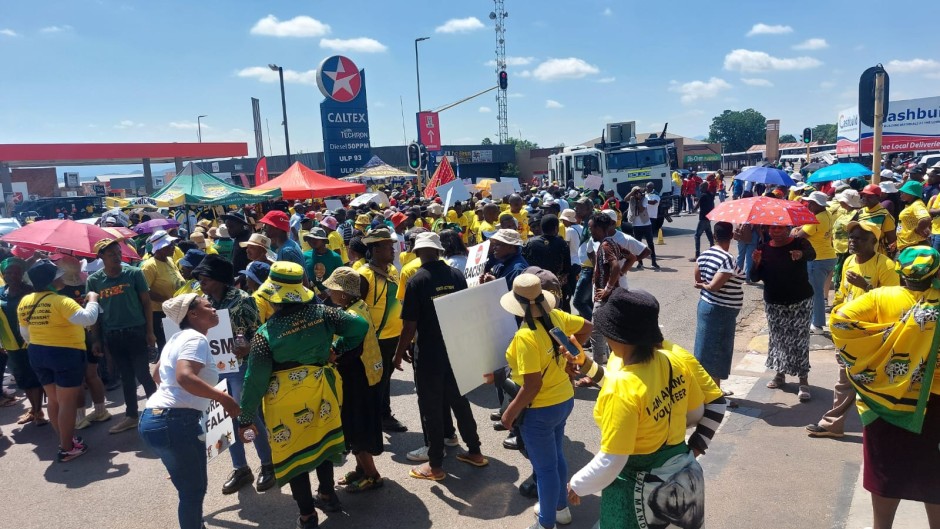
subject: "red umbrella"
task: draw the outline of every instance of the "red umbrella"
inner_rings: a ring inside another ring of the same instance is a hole
[[[803,203],[781,199],[761,196],[724,202],[716,206],[707,216],[708,220],[729,222],[735,224],[769,225],[776,226],[799,226],[807,224],[818,224],[816,217]]]
[[[28,224],[1,237],[0,241],[31,249],[93,258],[97,256],[94,247],[97,242],[105,238],[115,239],[114,235],[97,226],[89,224],[84,224],[69,220],[44,220]],[[122,241],[121,245],[123,260],[139,260],[140,256],[130,247]]]

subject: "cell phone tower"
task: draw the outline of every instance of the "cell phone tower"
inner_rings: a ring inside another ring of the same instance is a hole
[[[505,87],[507,63],[505,45],[505,25],[508,14],[505,9],[504,0],[494,0],[495,10],[489,14],[489,18],[495,22],[496,44],[495,52],[496,56],[496,68],[497,80],[501,85],[497,90],[496,98],[498,107],[499,139],[499,144],[505,144],[508,140],[508,102],[507,91]]]

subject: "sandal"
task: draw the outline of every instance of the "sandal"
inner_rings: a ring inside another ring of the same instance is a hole
[[[322,493],[319,493],[314,496],[314,503],[317,508],[324,512],[341,512],[343,507],[338,497],[335,493],[326,494]]]
[[[726,390],[722,390],[723,396],[728,397],[734,395],[734,392],[732,391]]]
[[[784,386],[786,382],[785,381],[785,377],[780,375],[776,375],[773,379],[766,384],[766,387],[770,389],[778,389]]]
[[[798,397],[800,402],[807,402],[811,400],[811,395],[810,390],[808,385],[799,385]]]
[[[5,395],[0,396],[0,407],[9,407],[14,405],[19,401],[15,396],[9,395]]]
[[[352,485],[365,477],[363,473],[357,470],[349,472],[343,477],[337,483],[344,486],[348,485]]]
[[[467,453],[461,453],[456,456],[456,460],[478,467],[486,467],[489,463],[488,459],[484,457],[480,460],[474,459],[471,454]]]
[[[36,426],[43,426],[49,423],[49,421],[45,418],[43,413],[41,411],[40,413],[33,416],[33,421]]]
[[[32,411],[27,411],[17,419],[17,424],[21,425],[29,423],[33,421],[33,415]]]
[[[419,479],[435,481],[441,481],[446,478],[446,474],[438,475],[433,474],[433,472],[427,473],[420,470],[420,467],[413,467],[409,472],[409,476],[416,479]]]
[[[373,477],[363,477],[360,479],[347,485],[344,490],[349,493],[357,493],[379,488],[384,485],[384,480],[378,476]]]

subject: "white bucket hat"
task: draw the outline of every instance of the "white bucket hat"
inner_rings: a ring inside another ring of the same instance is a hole
[[[425,232],[417,235],[413,249],[414,250],[418,250],[424,248],[431,248],[440,251],[445,251],[440,241],[438,234],[431,232]]]
[[[522,246],[523,242],[521,236],[518,231],[510,229],[499,229],[489,240],[495,240],[502,243],[513,246]]]

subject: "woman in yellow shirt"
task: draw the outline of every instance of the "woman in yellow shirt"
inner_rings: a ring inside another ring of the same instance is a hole
[[[898,216],[898,225],[897,246],[899,251],[911,246],[920,245],[929,245],[931,233],[931,216],[922,199],[923,193],[923,185],[919,182],[910,179],[900,189],[900,200],[907,204]]]
[[[792,236],[798,238],[805,238],[810,242],[816,254],[815,260],[807,263],[808,278],[813,290],[811,325],[812,330],[821,332],[825,326],[827,317],[826,305],[832,277],[836,262],[836,252],[833,245],[833,218],[827,210],[828,198],[826,194],[819,191],[814,191],[807,197],[800,199],[816,217],[818,224],[808,224],[798,228],[794,228]]]
[[[577,506],[581,496],[602,491],[600,527],[630,528],[675,526],[701,528],[704,520],[704,474],[695,458],[704,452],[722,419],[726,405],[723,394],[692,355],[675,346],[667,348],[658,325],[659,304],[651,294],[638,290],[629,291],[618,288],[594,315],[594,323],[609,343],[612,355],[594,411],[594,417],[601,430],[600,450],[591,462],[572,477],[569,484],[569,501]],[[687,418],[699,417],[695,431],[686,443]]]
[[[65,286],[61,279],[64,274],[51,261],[44,259],[36,262],[27,272],[36,292],[24,296],[18,306],[18,319],[21,336],[29,343],[28,350],[29,360],[48,398],[49,419],[59,437],[58,461],[65,462],[80,456],[88,450],[81,437],[74,436],[76,410],[83,388],[86,352],[85,327],[95,324],[99,314],[98,295],[93,292],[87,294],[87,303],[84,309],[72,298],[58,293]]]
[[[565,369],[566,361],[559,346],[549,333],[551,329],[558,328],[575,343],[582,343],[589,337],[593,327],[581,317],[570,315],[554,308],[556,301],[554,294],[542,290],[540,278],[533,274],[524,273],[515,278],[512,291],[504,295],[500,301],[502,307],[512,314],[523,318],[523,322],[506,351],[506,356],[511,372],[512,381],[521,387],[502,415],[501,422],[508,429],[526,412],[518,427],[536,475],[539,501],[536,511],[539,526],[546,529],[554,528],[556,522],[564,524],[571,522],[565,488],[568,469],[563,450],[565,423],[573,408],[574,390]]]

